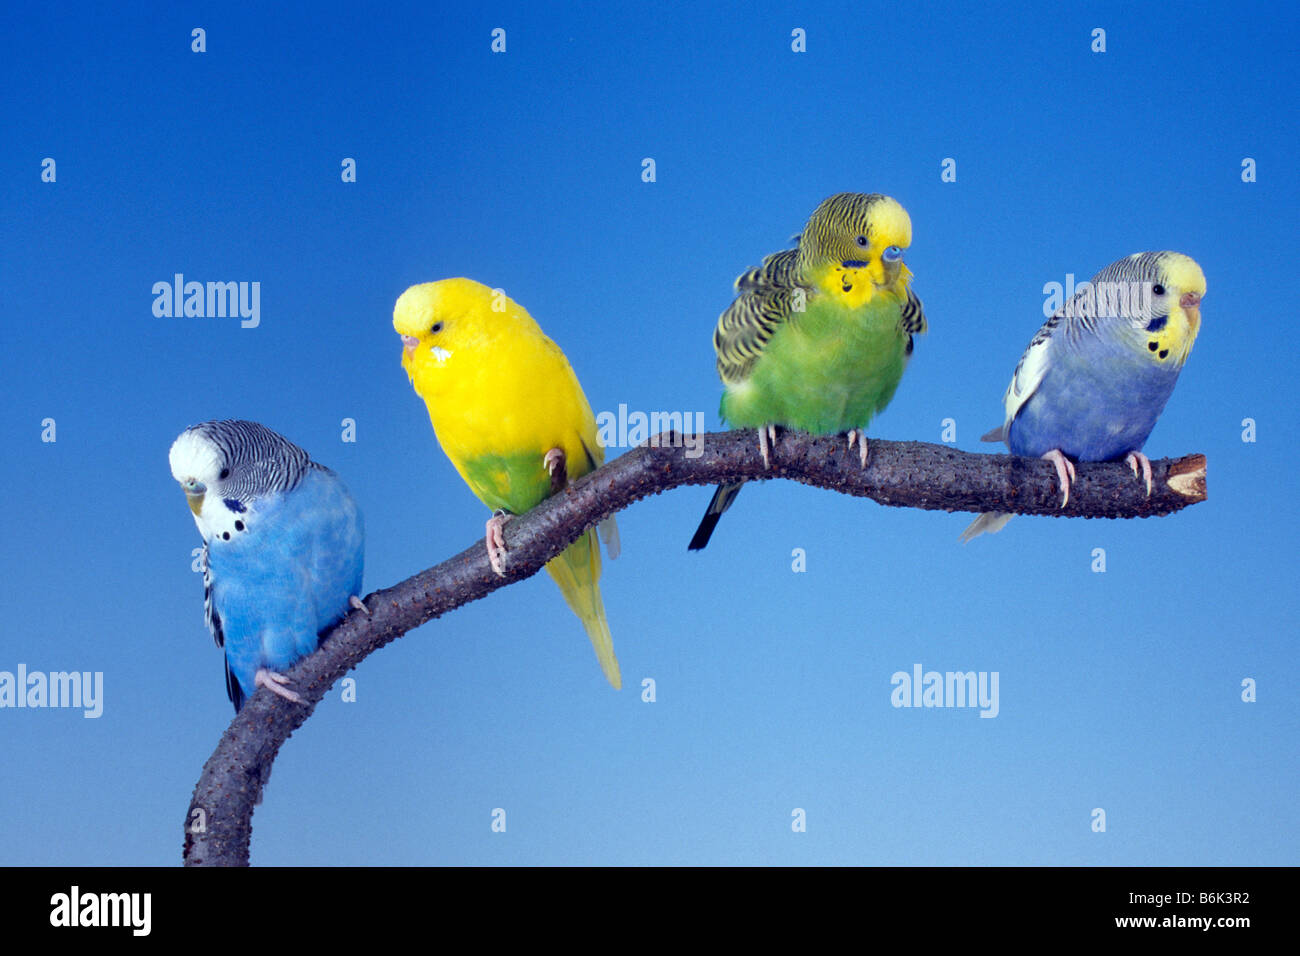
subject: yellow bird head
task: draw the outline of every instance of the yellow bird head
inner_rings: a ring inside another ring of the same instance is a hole
[[[1158,253],[1156,275],[1151,290],[1154,306],[1157,312],[1165,312],[1167,316],[1163,328],[1152,334],[1151,341],[1156,344],[1155,355],[1163,362],[1167,356],[1181,366],[1189,355],[1198,333],[1201,320],[1200,305],[1207,288],[1206,280],[1202,269],[1196,261],[1187,255],[1170,251]]]
[[[469,374],[477,363],[475,356],[486,356],[500,339],[515,332],[522,322],[532,323],[531,318],[502,291],[467,278],[451,278],[412,286],[399,297],[394,308],[393,325],[403,342],[402,366],[422,394],[438,390],[438,380],[460,373]]]
[[[1207,290],[1207,283],[1202,269],[1194,259],[1181,253],[1167,251],[1162,254],[1159,266],[1160,284],[1168,298],[1171,311],[1177,309],[1185,319],[1192,339],[1198,333],[1200,321],[1200,303]]]
[[[841,193],[824,200],[813,213],[800,238],[799,253],[805,275],[812,275],[823,290],[851,297],[853,306],[870,302],[877,290],[888,291],[900,297],[905,293],[912,274],[903,262],[903,250],[910,246],[912,235],[910,216],[894,198],[878,194]],[[859,281],[864,273],[870,282]]]

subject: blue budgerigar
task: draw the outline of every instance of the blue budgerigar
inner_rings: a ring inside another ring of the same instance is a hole
[[[1141,451],[1173,390],[1200,328],[1200,303],[1207,285],[1199,264],[1178,252],[1164,251],[1133,254],[1106,267],[1048,319],[1033,338],[1016,367],[1004,397],[1005,423],[982,437],[984,441],[1005,441],[1014,455],[1046,458],[1056,465],[1065,508],[1075,473],[1073,461],[1096,462],[1125,460],[1151,493],[1151,462]],[[962,534],[963,541],[1001,529],[1011,516],[1001,512],[981,514]]]
[[[203,558],[206,621],[217,645],[225,650],[227,692],[237,711],[260,685],[291,701],[301,701],[281,672],[318,647],[319,635],[343,618],[351,606],[364,610],[359,598],[363,569],[364,532],[361,514],[350,493],[333,471],[311,460],[307,452],[258,422],[231,420],[206,422],[187,429],[174,441],[169,457],[172,475],[181,485],[204,541]]]

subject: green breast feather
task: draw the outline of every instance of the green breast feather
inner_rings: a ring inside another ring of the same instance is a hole
[[[771,423],[819,434],[833,434],[864,426],[891,401],[903,373],[910,351],[910,334],[901,327],[899,301],[889,294],[878,294],[869,304],[850,310],[823,296],[809,296],[805,313],[794,312],[774,328],[743,380],[728,383],[722,398],[720,414],[731,427],[756,427]]]
[[[504,510],[512,514],[524,514],[539,503],[551,493],[550,478],[543,465],[541,457],[534,452],[510,455],[485,455],[464,462],[464,477],[477,496],[493,511]]]

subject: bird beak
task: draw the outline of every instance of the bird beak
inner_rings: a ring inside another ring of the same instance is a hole
[[[891,287],[896,284],[900,275],[905,267],[901,259],[892,261],[882,261],[884,281],[877,284],[885,287]]]
[[[1193,334],[1198,331],[1200,322],[1200,314],[1199,307],[1201,299],[1200,295],[1192,292],[1188,292],[1183,295],[1180,300],[1180,305],[1186,315]]]
[[[201,512],[205,496],[205,490],[201,485],[199,490],[193,492],[185,491],[188,505],[195,516],[198,516]]]
[[[418,339],[412,336],[404,335],[401,336],[404,352],[404,356],[409,356],[413,354],[419,343]]]

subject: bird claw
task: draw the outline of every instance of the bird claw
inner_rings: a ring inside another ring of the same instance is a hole
[[[1054,449],[1041,456],[1045,460],[1051,461],[1055,465],[1062,493],[1061,509],[1064,509],[1068,503],[1071,482],[1075,479],[1075,465],[1058,449]]]
[[[498,511],[487,522],[485,528],[485,541],[489,559],[493,571],[500,576],[505,576],[504,559],[506,548],[502,528],[504,524],[511,516],[503,511]]]
[[[852,429],[847,432],[848,442],[847,449],[851,451],[855,443],[859,443],[860,449],[859,455],[861,467],[865,468],[867,464],[869,452],[867,439],[864,430]]]
[[[769,424],[759,427],[758,431],[760,448],[760,452],[763,459],[765,470],[770,468],[770,457],[769,442],[774,446],[776,439],[776,424]]]
[[[262,667],[256,672],[254,682],[255,687],[263,687],[286,700],[295,703],[303,703],[302,697],[294,691],[285,686],[289,679],[284,675]]]
[[[1130,451],[1125,460],[1132,470],[1135,477],[1145,481],[1146,494],[1149,499],[1152,489],[1152,469],[1150,459],[1139,451]],[[1139,466],[1141,472],[1139,476]]]
[[[349,603],[351,607],[362,612],[367,616],[370,616],[370,612],[363,602],[360,597],[356,595],[349,596]]]
[[[552,493],[561,489],[567,484],[567,469],[565,452],[560,447],[553,447],[545,455],[543,461],[545,467],[551,478]]]

